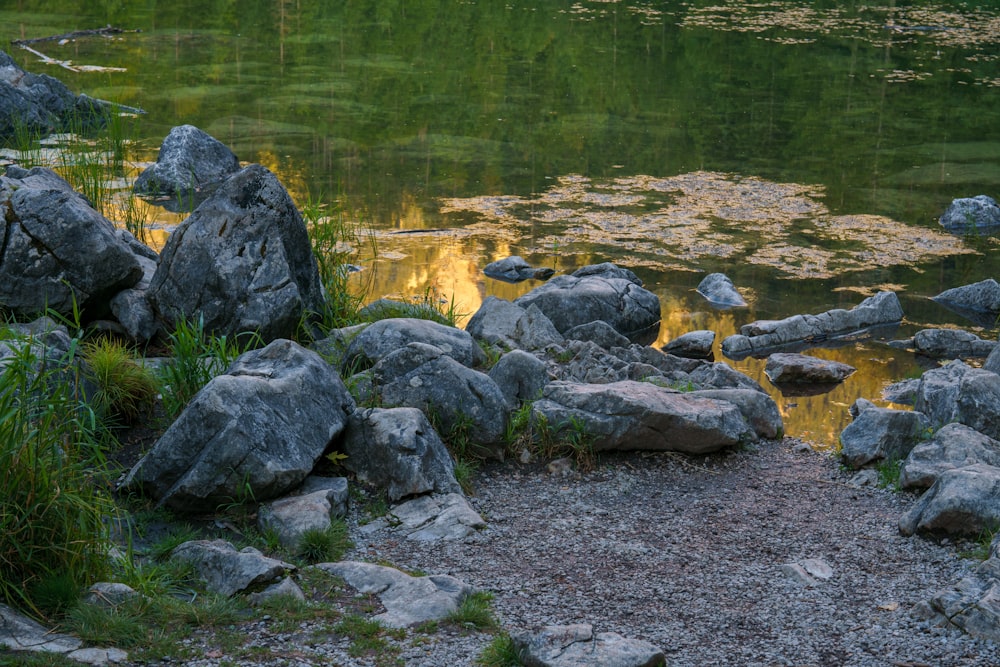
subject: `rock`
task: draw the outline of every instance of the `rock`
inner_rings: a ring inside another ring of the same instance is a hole
[[[993,372],[972,368],[962,376],[957,397],[955,414],[956,420],[992,438],[1000,440],[1000,376]]]
[[[473,592],[472,587],[451,576],[437,575],[413,577],[394,568],[362,562],[344,561],[335,563],[323,563],[313,567],[343,579],[347,584],[361,593],[377,595],[386,611],[373,617],[377,621],[390,627],[399,628],[408,627],[422,623],[441,620],[457,610],[466,597]]]
[[[0,647],[17,652],[24,651],[54,653],[67,653],[77,649],[83,644],[80,639],[69,635],[58,633],[42,626],[35,621],[21,614],[12,608],[4,604],[0,604]]]
[[[724,308],[745,307],[747,303],[736,289],[731,279],[721,273],[713,273],[705,277],[698,286],[697,292],[707,299],[714,307]]]
[[[335,517],[342,517],[346,515],[349,495],[348,480],[344,477],[326,477],[314,475],[309,475],[298,488],[295,493],[302,496],[321,491],[326,493],[326,497],[331,506],[331,515]]]
[[[41,135],[45,135],[62,130],[72,121],[87,124],[101,118],[100,109],[86,103],[83,97],[74,95],[65,84],[54,78],[44,74],[37,75],[22,70],[7,53],[0,51],[0,137],[14,137],[18,131]]]
[[[427,320],[408,318],[395,318],[374,322],[355,336],[348,346],[344,356],[343,369],[351,374],[369,368],[388,355],[399,350],[412,342],[416,342],[434,346],[464,366],[470,367],[481,365],[485,360],[485,355],[472,336],[466,331]]]
[[[257,331],[265,342],[293,335],[307,314],[320,312],[324,299],[318,270],[304,222],[286,190],[272,173],[260,165],[250,165],[232,176],[172,232],[164,248],[148,292],[150,302],[158,316],[169,325],[184,317],[201,317],[206,333],[232,336]]]
[[[702,454],[756,439],[756,434],[746,422],[737,406],[727,401],[712,398],[692,396],[646,382],[624,381],[599,385],[556,381],[546,386],[542,398],[533,404],[533,420],[543,419],[556,434],[576,423],[591,438],[594,451],[627,450],[635,449],[676,451]]]
[[[131,249],[117,236],[113,225],[51,170],[36,167],[29,171],[12,165],[0,179],[0,205],[5,213],[0,226],[0,308],[18,315],[35,316],[49,309],[72,318],[75,308],[81,308],[88,318],[100,317],[107,311],[108,301],[119,291],[135,285],[142,278],[142,267]]]
[[[938,591],[924,605],[924,617],[943,626],[956,626],[973,637],[994,642],[1000,642],[1000,558],[993,554],[988,560],[978,566],[972,575],[963,579],[953,586]]]
[[[208,134],[191,125],[173,127],[161,144],[156,163],[143,171],[135,181],[133,188],[135,193],[190,196],[208,186],[220,183],[239,170],[239,160],[229,148]]]
[[[1000,347],[998,347],[993,349],[987,357],[982,366],[982,369],[988,371],[995,373],[1000,374]]]
[[[564,337],[536,305],[523,308],[508,301],[491,296],[484,299],[480,307],[466,325],[466,330],[476,339],[494,345],[499,345],[507,349],[540,350],[552,345],[560,345],[564,343]]]
[[[843,363],[795,353],[775,353],[768,357],[765,367],[765,373],[774,385],[778,386],[785,384],[836,384],[842,382],[848,377],[855,372],[855,368]]]
[[[705,330],[699,330],[686,333],[670,341],[661,348],[664,353],[684,358],[712,360],[714,358],[713,347],[716,336],[715,331]]]
[[[137,591],[124,583],[110,582],[97,582],[89,587],[82,597],[82,601],[86,604],[112,608],[116,607],[128,601],[141,596]]]
[[[936,432],[931,439],[915,446],[901,466],[899,483],[902,488],[929,488],[944,471],[964,467],[978,463],[1000,467],[1000,442],[962,424],[952,423],[946,425]]]
[[[928,417],[919,412],[876,407],[861,411],[857,416],[840,434],[841,456],[846,465],[852,468],[858,468],[875,461],[900,459],[906,457],[924,435],[929,427]]]
[[[459,493],[450,493],[443,495],[427,495],[418,497],[393,507],[389,513],[395,524],[394,530],[404,533],[408,539],[420,541],[452,541],[464,539],[486,525],[482,518],[473,510],[466,499]]]
[[[939,224],[948,232],[960,234],[972,233],[974,234],[1000,226],[1000,207],[994,199],[986,195],[980,195],[970,198],[955,198],[939,219]]]
[[[831,578],[834,573],[833,569],[824,561],[819,559],[805,559],[801,561],[787,563],[780,565],[780,570],[801,585],[812,587]]]
[[[373,381],[380,393],[384,405],[391,407],[415,407],[439,420],[437,428],[448,431],[458,428],[467,429],[467,434],[474,443],[486,449],[485,455],[500,456],[490,448],[501,442],[506,426],[506,399],[498,386],[488,375],[466,367],[434,346],[421,343],[411,343],[379,360],[372,370]]]
[[[271,585],[257,593],[253,593],[248,596],[248,600],[251,605],[257,606],[266,601],[281,598],[297,600],[305,602],[306,598],[302,590],[294,580],[290,577],[286,577],[279,582]]]
[[[530,279],[546,280],[554,274],[554,270],[550,268],[532,268],[521,256],[512,256],[504,259],[492,262],[484,268],[483,273],[488,277],[510,283],[515,283]]]
[[[916,332],[912,340],[913,348],[916,353],[935,359],[949,359],[986,358],[999,344],[995,341],[986,341],[971,333],[962,330],[940,329],[927,329]]]
[[[326,531],[331,527],[334,514],[334,506],[331,502],[326,491],[317,491],[309,494],[288,496],[268,503],[262,503],[258,508],[257,516],[258,526],[262,531],[273,531],[277,536],[282,546],[294,552],[298,547],[304,534],[310,531]]]
[[[615,633],[607,632],[594,634],[591,624],[575,624],[566,626],[549,625],[534,633],[512,633],[511,638],[521,664],[527,667],[659,667],[667,664],[665,654],[655,646],[645,641],[625,638]]]
[[[879,292],[850,310],[835,309],[816,315],[797,315],[774,321],[758,321],[742,326],[739,333],[728,337],[722,342],[722,353],[736,360],[750,355],[762,355],[782,347],[806,347],[875,327],[900,323],[904,313],[894,292]]]
[[[699,397],[723,400],[736,406],[740,411],[747,424],[752,428],[758,438],[773,439],[782,437],[784,432],[783,427],[783,421],[777,405],[769,395],[761,391],[741,388],[728,388],[726,389],[712,389],[691,391],[688,395],[694,397]]]
[[[141,343],[151,341],[161,328],[148,298],[148,289],[157,266],[159,257],[157,253],[139,241],[126,230],[117,228],[116,232],[119,237],[132,251],[142,268],[142,277],[134,286],[120,291],[109,302],[110,311],[132,340]]]
[[[942,367],[929,370],[923,373],[917,387],[914,406],[915,410],[924,413],[928,418],[932,426],[939,427],[957,419],[957,402],[962,380],[965,374],[973,369],[963,362],[955,360]]]
[[[213,511],[220,503],[229,503],[250,493],[259,502],[285,494],[303,481],[332,439],[342,431],[355,405],[340,377],[318,355],[290,341],[278,340],[259,350],[251,351],[238,358],[226,373],[215,378],[203,388],[145,456],[133,468],[122,485],[127,489],[141,491],[162,505],[177,511]]]
[[[551,320],[556,329],[562,334],[576,326],[597,320],[605,321],[621,334],[634,341],[641,342],[654,339],[660,320],[660,303],[657,296],[643,288],[641,280],[630,271],[610,264],[582,267],[571,275],[560,275],[515,300],[514,304],[525,308],[534,305]]]
[[[1000,524],[1000,468],[982,464],[943,471],[935,482],[916,502],[900,520],[899,525],[902,534],[911,535],[919,531],[923,533],[977,536],[984,530]]]
[[[362,307],[358,312],[358,319],[367,322],[373,322],[385,319],[400,318],[413,318],[433,321],[446,326],[452,326],[445,316],[430,303],[426,300],[415,302],[408,302],[385,298],[380,298],[375,301]]]
[[[884,401],[898,404],[909,405],[914,405],[920,384],[920,380],[916,378],[911,378],[890,384],[882,389],[881,396]]]
[[[523,350],[514,350],[503,355],[489,371],[488,375],[497,385],[505,397],[509,408],[514,409],[523,402],[531,401],[539,397],[544,387],[550,380],[547,368],[543,361]]]
[[[266,557],[259,551],[251,547],[247,547],[239,551],[230,543],[224,540],[195,540],[183,543],[175,548],[170,555],[171,560],[190,565],[193,569],[196,577],[204,582],[208,591],[226,596],[232,596],[253,586],[273,582],[284,576],[286,572],[296,570],[295,566],[282,561]]]
[[[931,299],[936,302],[982,326],[989,327],[995,326],[997,319],[1000,314],[1000,286],[995,279],[990,278],[979,282],[946,290]]]
[[[416,408],[402,407],[388,409],[374,408],[355,411],[351,416],[339,449],[348,456],[342,463],[347,469],[357,474],[358,478],[386,490],[390,501],[396,501],[403,497],[430,492],[443,493],[461,493],[461,488],[454,476],[454,464],[447,449],[423,412]]]
[[[88,647],[75,650],[66,654],[66,658],[70,660],[78,663],[103,666],[103,665],[123,663],[127,661],[129,655],[125,651],[115,648],[106,648]]]
[[[585,324],[577,325],[564,333],[566,340],[589,341],[604,349],[610,350],[615,347],[628,347],[632,344],[629,339],[616,331],[609,323],[600,320],[596,320]]]
[[[357,335],[370,325],[369,322],[330,330],[324,338],[314,341],[309,347],[316,352],[335,368],[342,368],[347,350],[351,342]]]

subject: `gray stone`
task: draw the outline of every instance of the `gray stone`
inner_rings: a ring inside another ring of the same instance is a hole
[[[995,279],[990,278],[979,282],[950,289],[943,292],[932,298],[936,302],[972,321],[981,326],[992,328],[996,323],[997,318],[1000,313],[1000,286]]]
[[[738,291],[732,281],[725,274],[719,273],[708,274],[697,287],[697,292],[707,299],[711,305],[720,308],[746,307],[747,303]]]
[[[514,350],[503,355],[489,371],[488,375],[498,386],[507,400],[507,404],[510,409],[514,409],[523,402],[534,400],[540,396],[544,387],[550,380],[549,374],[545,362],[522,350]]]
[[[142,277],[141,265],[131,249],[117,235],[113,225],[51,170],[37,167],[28,171],[12,165],[0,179],[0,206],[6,212],[0,224],[0,306],[17,315],[35,316],[49,309],[66,316],[72,316],[75,308],[81,308],[89,318],[104,316],[110,299],[119,291],[134,286]]]
[[[875,407],[861,411],[858,415],[841,433],[841,456],[846,465],[852,468],[858,468],[875,461],[899,459],[904,458],[924,436],[929,426],[928,418],[920,412]]]
[[[408,539],[420,541],[452,541],[464,539],[486,525],[482,518],[472,509],[465,497],[457,492],[443,495],[427,495],[418,497],[400,504],[392,508],[389,513],[396,525],[394,530],[405,534]]]
[[[602,348],[610,350],[615,347],[627,347],[632,344],[629,339],[616,331],[609,323],[599,320],[575,326],[564,333],[566,340],[590,341]]]
[[[156,163],[140,173],[133,187],[135,192],[144,194],[187,195],[198,191],[209,185],[217,184],[239,170],[239,162],[235,154],[226,146],[208,134],[191,125],[173,127],[161,144]]]
[[[78,663],[101,666],[111,664],[123,663],[127,661],[129,655],[125,651],[115,648],[106,648],[88,647],[75,650],[66,654],[67,658]]]
[[[1000,468],[982,464],[975,464],[965,467],[943,471],[935,482],[900,519],[899,526],[903,535],[911,535],[919,531],[923,533],[977,536],[984,530],[1000,524]]]
[[[753,430],[758,438],[773,439],[782,437],[784,433],[783,422],[779,409],[773,398],[764,392],[741,388],[711,389],[693,391],[688,394],[693,397],[701,397],[722,400],[733,404],[739,409],[744,419]]]
[[[914,351],[919,354],[936,359],[951,359],[985,358],[997,347],[998,342],[983,340],[973,334],[962,330],[944,329],[926,329],[917,332],[912,339]]]
[[[962,376],[957,397],[955,414],[956,420],[992,438],[1000,440],[1000,376],[993,372],[972,368]]]
[[[344,561],[335,563],[323,563],[313,567],[343,579],[348,585],[362,593],[377,595],[386,611],[373,617],[377,621],[390,627],[403,628],[430,621],[442,620],[458,609],[464,599],[473,592],[472,587],[451,576],[437,575],[413,577],[394,568],[362,562]]]
[[[662,352],[683,358],[711,360],[714,356],[713,347],[716,336],[716,332],[709,330],[699,330],[686,333],[670,341],[662,347]]]
[[[914,405],[920,384],[920,380],[916,378],[910,378],[889,385],[883,388],[881,395],[883,400],[892,403],[907,405]]]
[[[79,638],[55,632],[43,626],[6,605],[0,603],[0,646],[15,652],[25,651],[55,653],[67,653],[77,649],[83,644]]]
[[[542,419],[557,433],[578,423],[593,440],[591,445],[595,451],[642,449],[706,453],[756,439],[756,433],[747,423],[738,407],[731,402],[712,398],[693,396],[646,382],[623,381],[599,385],[557,381],[546,386],[542,399],[533,403],[533,419]]]
[[[257,514],[258,526],[262,531],[274,531],[283,547],[293,551],[297,549],[304,534],[310,531],[326,531],[331,527],[334,508],[328,497],[328,491],[317,491],[309,494],[287,496],[271,502],[263,503],[259,506]]]
[[[957,419],[957,403],[963,376],[973,369],[961,361],[955,360],[939,368],[928,370],[922,374],[916,392],[914,408],[927,416],[932,426],[939,427]]]
[[[768,357],[765,367],[765,373],[774,385],[791,384],[836,384],[842,382],[848,377],[855,372],[855,368],[843,363],[795,353],[775,353]]]
[[[939,224],[950,232],[959,234],[974,233],[991,229],[1000,225],[1000,207],[994,199],[986,195],[980,195],[970,198],[955,198],[939,219]]]
[[[928,619],[942,625],[958,627],[973,637],[1000,643],[1000,559],[993,556],[977,568],[976,572],[948,588],[938,591],[926,603]]]
[[[594,634],[591,624],[575,624],[566,626],[547,626],[536,632],[512,633],[511,637],[521,665],[528,667],[658,667],[667,665],[665,654],[655,646],[645,641],[625,638],[615,633],[607,632]]]
[[[326,493],[327,500],[331,503],[331,514],[335,517],[342,517],[346,515],[349,495],[349,487],[347,477],[326,477],[309,474],[295,492],[298,495],[307,495],[321,491]]]
[[[1000,374],[1000,346],[992,350],[982,365],[982,369],[988,371],[995,373]]]
[[[466,325],[466,330],[476,339],[494,345],[498,345],[508,349],[539,350],[549,346],[563,344],[564,338],[549,319],[535,306],[524,308],[508,301],[490,296],[485,299],[480,307]]]
[[[515,304],[525,308],[535,304],[551,321],[557,330],[564,333],[576,326],[597,320],[605,321],[621,334],[633,340],[646,341],[650,335],[655,339],[655,330],[660,321],[660,303],[658,297],[642,287],[642,283],[634,273],[611,264],[582,267],[571,275],[560,275],[515,300]]]
[[[980,463],[1000,467],[1000,442],[962,424],[952,423],[946,425],[936,432],[931,439],[915,446],[901,466],[899,481],[901,488],[929,488],[944,471]]]
[[[234,595],[256,585],[270,583],[276,581],[288,572],[296,569],[294,565],[265,556],[255,548],[247,547],[238,551],[232,544],[224,540],[197,540],[186,542],[178,546],[171,552],[169,559],[192,566],[196,577],[204,582],[208,591],[226,596]]]
[[[504,259],[492,262],[484,268],[483,273],[488,277],[510,283],[515,283],[530,279],[546,280],[554,274],[554,270],[550,268],[533,268],[521,256],[512,256]]]
[[[140,490],[159,504],[178,511],[212,511],[220,504],[233,502],[249,493],[260,502],[288,493],[305,479],[331,440],[342,431],[355,404],[337,373],[316,354],[288,340],[278,340],[259,350],[251,351],[238,358],[226,373],[211,380],[194,398],[148,453],[132,469],[123,484],[126,489]]]
[[[849,310],[835,309],[816,315],[796,315],[780,320],[758,321],[742,326],[739,333],[728,337],[722,342],[722,351],[727,357],[738,359],[752,354],[759,355],[784,347],[808,347],[831,339],[853,334],[878,326],[897,324],[902,320],[903,312],[895,292],[880,292]]]
[[[339,448],[348,456],[342,463],[346,468],[357,474],[358,478],[386,490],[391,502],[407,496],[430,492],[443,493],[461,493],[461,489],[454,476],[454,464],[447,449],[423,412],[414,407],[357,409],[351,416]]]
[[[95,119],[93,105],[85,104],[81,98],[73,94],[65,84],[46,74],[33,74],[21,69],[7,53],[0,51],[0,136],[11,137],[22,131],[46,135],[60,130],[69,125],[71,119],[85,123]]]
[[[356,335],[351,341],[344,356],[343,368],[351,373],[369,368],[390,354],[414,342],[432,345],[464,366],[473,367],[485,362],[485,355],[472,336],[466,331],[427,320],[410,318],[393,318],[374,322]]]
[[[140,597],[139,593],[126,584],[115,582],[97,582],[89,587],[82,597],[83,603],[105,607],[116,607],[130,600]]]
[[[232,336],[257,331],[265,342],[294,335],[304,317],[322,310],[324,298],[317,266],[304,222],[288,193],[275,176],[261,165],[250,165],[233,175],[172,232],[164,248],[148,292],[149,299],[158,317],[170,326],[181,318],[201,317],[206,333]]]
[[[833,569],[824,561],[820,559],[805,559],[801,561],[786,563],[781,565],[780,570],[785,574],[801,585],[812,587],[817,585],[831,578],[834,573]]]
[[[252,605],[259,605],[266,601],[281,598],[305,601],[305,596],[302,590],[294,580],[290,577],[286,577],[279,582],[271,585],[259,592],[250,594],[247,598]]]

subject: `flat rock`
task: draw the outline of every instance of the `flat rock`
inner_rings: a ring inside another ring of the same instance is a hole
[[[515,283],[530,279],[546,280],[555,274],[552,268],[534,268],[520,256],[512,256],[507,258],[492,262],[484,268],[483,273],[488,277],[510,283]]]
[[[0,603],[0,645],[12,651],[25,651],[55,653],[66,653],[80,648],[82,642],[79,638],[55,632],[43,626],[6,605]]]
[[[535,633],[512,633],[511,637],[522,665],[530,667],[655,667],[666,665],[666,658],[664,652],[648,642],[626,638],[612,632],[594,633],[591,624],[576,624],[564,626],[547,626]]]
[[[421,541],[460,540],[485,527],[486,523],[471,507],[465,497],[458,492],[441,495],[427,495],[418,497],[393,507],[389,513],[395,525],[394,530],[404,533],[408,539]]]
[[[765,373],[774,385],[791,384],[836,384],[842,382],[856,371],[855,367],[836,361],[821,359],[807,355],[792,353],[775,353],[768,357],[765,367]]]
[[[196,540],[183,543],[171,552],[170,559],[188,564],[194,568],[195,575],[205,583],[207,590],[226,596],[231,596],[254,585],[275,582],[288,572],[296,569],[294,565],[265,556],[255,548],[247,547],[238,551],[232,544],[224,540]]]
[[[661,349],[665,353],[684,358],[712,360],[714,356],[713,349],[716,336],[716,332],[709,330],[698,330],[683,334],[665,344]]]
[[[933,485],[943,472],[980,463],[1000,468],[1000,441],[995,440],[965,425],[957,423],[950,423],[938,430],[931,438],[916,445],[904,461],[900,469],[899,485],[903,488],[927,488]]]

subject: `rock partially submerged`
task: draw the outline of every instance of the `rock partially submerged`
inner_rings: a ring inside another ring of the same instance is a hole
[[[939,219],[939,224],[949,232],[958,234],[975,233],[990,231],[1000,226],[1000,207],[994,199],[986,195],[980,195],[970,198],[955,198]]]
[[[483,273],[488,277],[510,283],[515,283],[530,279],[546,280],[554,276],[554,269],[545,267],[541,268],[534,268],[520,256],[512,256],[504,259],[492,262],[484,268]]]
[[[707,299],[711,305],[720,308],[728,308],[745,307],[747,303],[738,291],[730,278],[721,273],[714,273],[707,276],[702,280],[697,289],[698,293]]]
[[[717,333],[710,330],[699,330],[686,333],[670,341],[662,347],[662,352],[683,358],[711,360],[714,358],[713,347]]]
[[[804,384],[813,385],[829,385],[841,383],[848,377],[855,372],[855,368],[843,363],[795,353],[776,353],[769,356],[765,366],[765,373],[775,386]]]
[[[979,282],[946,290],[931,299],[981,326],[991,327],[995,325],[1000,314],[1000,286],[995,279],[991,278]]]
[[[946,329],[925,329],[917,332],[911,339],[890,342],[892,346],[910,349],[916,353],[930,358],[952,360],[957,359],[986,358],[999,344],[995,341],[983,340],[974,334],[962,330]]]
[[[161,144],[156,163],[143,171],[135,181],[133,188],[135,193],[192,196],[202,191],[206,186],[217,185],[239,170],[239,161],[229,147],[191,124],[173,127]]]

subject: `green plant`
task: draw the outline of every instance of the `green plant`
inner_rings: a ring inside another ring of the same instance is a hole
[[[458,608],[447,616],[447,620],[452,623],[485,631],[490,631],[500,627],[492,609],[493,594],[487,591],[477,591],[466,596]]]
[[[474,461],[467,459],[458,459],[454,461],[453,472],[456,480],[464,492],[468,495],[473,495],[473,487],[472,482],[478,467]]]
[[[80,401],[73,373],[73,350],[57,362],[36,353],[28,340],[0,372],[0,486],[4,491],[0,496],[0,600],[42,615],[43,611],[33,596],[41,583],[63,577],[80,588],[106,573],[110,518],[117,516],[117,509],[100,483],[108,476],[97,433],[99,426],[94,412]]]
[[[544,458],[555,458],[567,456],[573,459],[577,466],[583,470],[591,470],[596,464],[596,453],[593,446],[594,437],[587,432],[586,423],[579,417],[575,415],[555,425],[551,424],[545,415],[540,413],[531,413],[531,425],[532,441],[538,454]]]
[[[971,548],[965,548],[958,552],[959,557],[985,561],[991,556],[991,547],[994,539],[1000,531],[1000,524],[994,523],[982,529],[974,541],[973,539]]]
[[[305,531],[300,538],[296,551],[297,555],[308,563],[328,562],[340,560],[344,553],[354,545],[349,538],[347,525],[343,520],[333,519],[329,527],[325,529],[310,529]]]
[[[490,643],[485,647],[476,660],[476,664],[482,667],[518,667],[521,663],[515,644],[508,633],[504,632],[496,635]]]
[[[880,488],[887,488],[896,491],[900,490],[899,481],[903,459],[896,457],[891,457],[881,460],[876,466],[876,470],[878,474]]]
[[[83,357],[87,364],[91,378],[97,386],[97,391],[92,400],[99,415],[130,424],[151,408],[157,393],[157,383],[154,373],[139,363],[125,345],[109,338],[102,338],[96,341],[85,344],[83,348]]]
[[[351,644],[348,650],[349,655],[356,658],[364,657],[373,658],[380,664],[391,664],[386,660],[393,660],[400,650],[389,643],[385,637],[387,634],[396,638],[401,638],[399,633],[388,630],[376,621],[357,614],[347,614],[342,619],[333,629],[334,633],[351,638]]]

